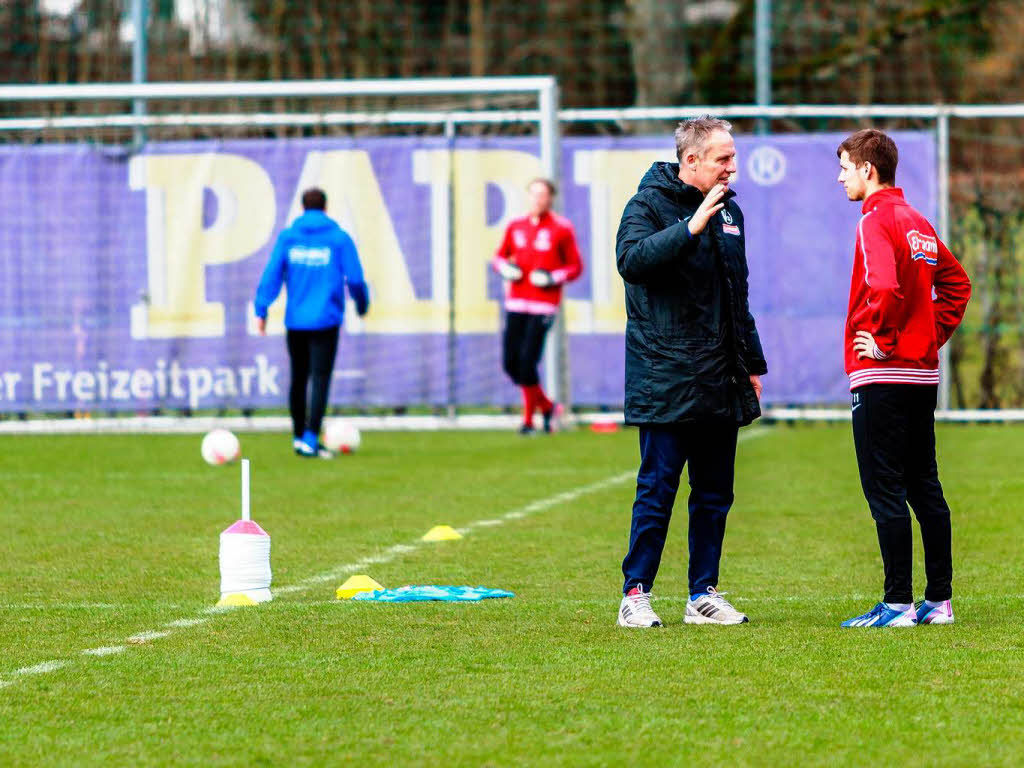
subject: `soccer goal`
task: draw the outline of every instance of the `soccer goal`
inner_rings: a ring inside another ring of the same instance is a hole
[[[500,78],[0,86],[0,226],[3,369],[0,373],[0,413],[92,416],[249,414],[285,406],[289,376],[283,338],[283,297],[271,308],[266,339],[255,333],[252,296],[277,234],[299,211],[301,190],[316,185],[328,192],[328,212],[355,238],[370,285],[372,308],[365,321],[348,312],[332,385],[332,407],[379,415],[407,413],[435,419],[463,413],[500,412],[519,398],[501,371],[502,287],[488,266],[508,220],[525,212],[526,184],[535,177],[561,178],[557,82],[551,77]],[[547,348],[542,370],[549,393],[570,404],[568,345],[560,323]]]

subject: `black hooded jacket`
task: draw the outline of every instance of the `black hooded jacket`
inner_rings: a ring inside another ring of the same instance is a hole
[[[616,240],[617,269],[625,282],[627,321],[625,352],[625,422],[637,425],[715,422],[747,425],[761,414],[749,376],[767,373],[766,362],[748,302],[748,274],[743,216],[730,189],[723,198],[725,205],[696,237],[690,235],[686,224],[704,199],[702,192],[678,179],[679,164],[658,162],[649,169],[623,212]]]

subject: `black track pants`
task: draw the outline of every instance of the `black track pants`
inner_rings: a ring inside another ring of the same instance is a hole
[[[306,430],[319,434],[326,408],[339,337],[339,326],[316,330],[287,330],[287,345],[291,363],[291,378],[289,403],[294,437],[301,437]],[[311,382],[310,405],[308,416],[306,412],[307,390]]]
[[[853,390],[852,414],[854,439],[862,487],[876,525],[884,569],[885,602],[913,603],[912,572],[912,528],[908,502],[918,520],[922,534],[927,582],[924,598],[934,601],[951,599],[952,564],[950,511],[940,485],[935,454],[934,412],[938,387],[906,384],[870,384]]]

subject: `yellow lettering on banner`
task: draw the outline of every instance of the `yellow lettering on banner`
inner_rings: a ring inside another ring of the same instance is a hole
[[[610,149],[579,151],[574,154],[574,177],[577,184],[588,186],[590,191],[590,262],[585,265],[591,281],[592,301],[566,300],[567,329],[571,333],[622,333],[626,320],[623,283],[616,266],[615,245],[616,233],[623,209],[636,190],[638,183],[653,162],[667,159],[666,150],[622,150]]]
[[[414,182],[431,186],[431,298],[417,300],[394,228],[366,151],[351,150],[309,153],[297,187],[292,216],[299,213],[298,195],[308,186],[320,186],[328,195],[328,213],[354,237],[371,290],[372,307],[362,326],[367,333],[443,333],[448,329],[447,254],[447,186],[449,182],[449,153],[445,150],[419,150],[413,153]],[[541,173],[539,159],[530,153],[502,150],[459,150],[454,152],[454,223],[456,326],[459,333],[492,332],[498,328],[498,303],[488,298],[486,291],[490,257],[499,244],[509,219],[525,210],[527,183]],[[493,225],[487,226],[486,192],[489,183],[501,190],[505,203],[502,215]]]
[[[414,180],[431,188],[431,236],[432,294],[444,312],[447,324],[450,258],[448,251],[449,237],[454,237],[456,330],[461,333],[489,333],[497,330],[499,322],[498,302],[487,297],[487,279],[492,255],[500,243],[509,219],[525,211],[527,183],[541,173],[538,157],[528,153],[505,150],[418,150],[413,153]],[[503,198],[503,211],[499,219],[491,225],[487,224],[487,184],[497,187]],[[449,185],[454,177],[454,233],[449,233]]]
[[[416,297],[407,266],[368,153],[360,150],[336,150],[308,153],[297,187],[291,215],[299,215],[301,191],[313,185],[325,190],[328,201],[327,213],[353,237],[370,290],[371,310],[360,323],[354,312],[346,312],[347,330],[361,330],[367,333],[411,333],[444,332],[447,327],[447,304]]]
[[[452,256],[450,251],[451,225],[450,194],[452,165],[449,151],[444,150],[414,150],[412,154],[413,180],[416,184],[428,186],[430,191],[430,239],[431,295],[434,301],[447,306],[450,293],[450,271]]]
[[[222,336],[225,331],[224,306],[220,303],[206,301],[205,266],[240,260],[260,249],[266,242],[275,224],[276,207],[273,185],[265,170],[257,163],[242,156],[218,153],[141,155],[130,160],[130,188],[147,192],[148,302],[132,308],[132,338],[211,337]],[[217,218],[211,226],[203,227],[203,194],[208,189],[217,197]]]
[[[499,324],[498,302],[488,298],[486,290],[491,258],[500,244],[509,220],[526,212],[526,185],[541,174],[540,158],[527,152],[508,150],[457,150],[455,154],[454,184],[455,192],[456,330],[460,333],[484,333],[496,331]],[[491,225],[487,224],[487,184],[493,185],[501,191],[504,199],[504,209],[500,218]]]

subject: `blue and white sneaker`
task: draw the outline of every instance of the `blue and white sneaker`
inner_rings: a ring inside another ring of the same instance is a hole
[[[334,453],[320,443],[316,434],[308,430],[303,435],[301,439],[296,438],[293,444],[296,454],[308,458],[334,459]]]
[[[928,624],[945,625],[954,623],[954,618],[950,600],[946,600],[935,606],[930,606],[922,601],[917,608],[916,616],[918,625]]]
[[[840,626],[847,627],[911,627],[917,625],[917,615],[913,607],[907,610],[902,611],[890,608],[886,603],[881,602],[865,614],[855,617],[843,622]]]

